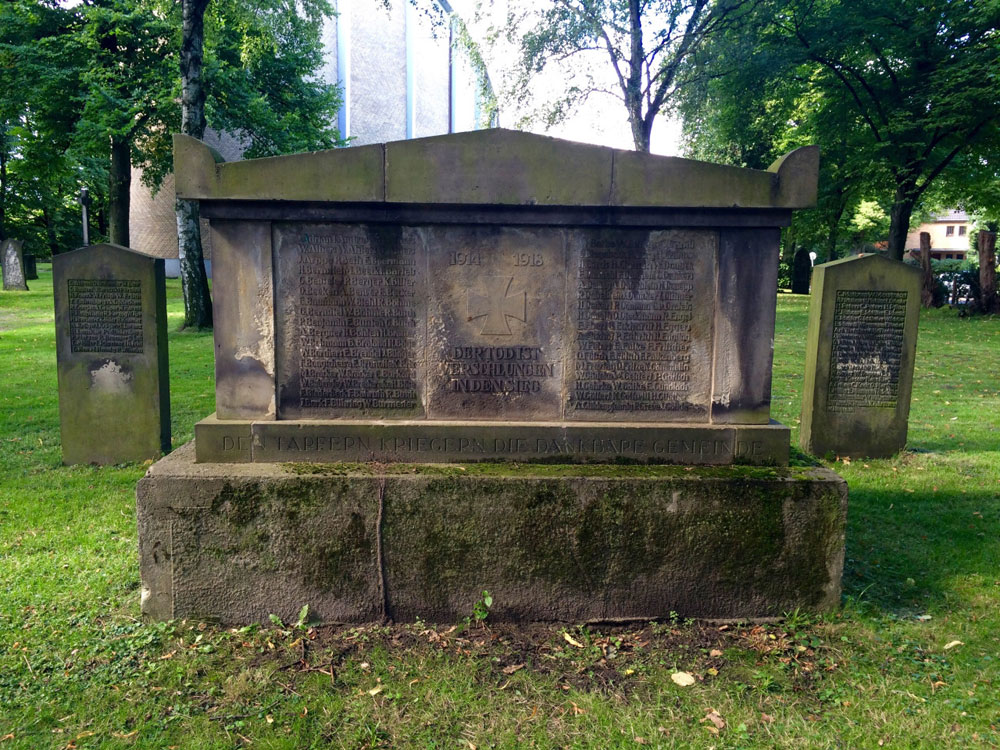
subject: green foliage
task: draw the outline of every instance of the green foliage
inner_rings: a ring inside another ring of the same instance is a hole
[[[110,138],[128,141],[133,165],[142,167],[144,182],[156,189],[172,164],[170,135],[180,130],[180,4],[166,0],[95,0],[70,7],[44,0],[11,0],[0,5],[0,235],[25,238],[27,249],[43,256],[80,245],[78,189],[85,184],[93,197],[91,240],[106,238]],[[341,102],[338,89],[315,79],[322,60],[322,22],[333,12],[326,0],[255,0],[248,2],[221,0],[210,3],[206,18],[205,75],[209,127],[237,134],[252,157],[332,147],[343,143],[332,124]]]
[[[997,194],[997,147],[1000,142],[1000,8],[997,3],[936,3],[933,10],[913,0],[834,0],[820,4],[807,0],[768,0],[755,6],[753,35],[718,37],[693,64],[706,71],[702,85],[690,89],[682,105],[691,153],[726,155],[749,166],[765,166],[760,156],[773,157],[794,146],[818,142],[822,150],[819,206],[796,217],[792,230],[795,243],[814,247],[822,258],[832,258],[857,243],[850,223],[861,201],[875,201],[890,215],[890,249],[900,252],[912,212],[922,200],[949,198],[964,205],[983,204]]]
[[[493,603],[493,598],[488,590],[483,590],[481,597],[476,602],[473,607],[473,618],[476,623],[483,623],[487,618]]]
[[[725,31],[739,28],[752,2],[748,0],[651,0],[640,4],[631,0],[548,0],[544,2],[512,2],[502,23],[493,25],[489,35],[493,40],[504,39],[517,50],[517,61],[504,94],[508,102],[529,109],[526,120],[541,120],[547,125],[556,124],[595,95],[611,94],[621,101],[631,129],[636,150],[649,152],[651,131],[656,118],[669,107],[680,89],[701,77],[699,72],[685,62],[711,39]],[[540,73],[552,69],[561,80],[560,94],[540,103],[531,88]],[[605,66],[607,86],[595,75],[587,60]]]

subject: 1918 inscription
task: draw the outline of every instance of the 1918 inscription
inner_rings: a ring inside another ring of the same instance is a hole
[[[401,244],[394,248],[376,247],[365,227],[345,226],[319,233],[302,232],[298,237],[298,281],[300,296],[298,312],[299,408],[376,410],[381,409],[412,409],[419,403],[410,341],[415,320],[414,295],[416,268],[413,248]]]
[[[137,280],[87,279],[67,279],[71,350],[75,353],[93,352],[104,353],[142,353],[144,349],[141,282]]]
[[[906,291],[854,290],[838,290],[835,303],[830,375],[827,406],[830,411],[850,411],[861,407],[895,408],[897,403],[907,297]]]
[[[578,338],[575,362],[575,385],[570,398],[577,410],[613,412],[685,411],[691,390],[692,330],[696,286],[695,245],[693,240],[681,237],[661,237],[645,249],[646,257],[625,261],[621,246],[594,243],[581,255],[578,300]]]

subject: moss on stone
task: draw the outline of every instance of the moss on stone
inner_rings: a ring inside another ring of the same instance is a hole
[[[583,477],[612,479],[655,478],[684,478],[696,479],[715,478],[728,480],[742,478],[755,481],[774,479],[806,479],[811,465],[791,467],[748,465],[702,466],[687,466],[668,464],[633,464],[627,463],[605,464],[533,463],[508,463],[492,462],[457,464],[361,463],[301,463],[282,463],[284,470],[299,476],[393,476],[406,475],[456,477],[564,478]]]

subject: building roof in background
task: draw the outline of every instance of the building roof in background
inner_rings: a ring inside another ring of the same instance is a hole
[[[968,222],[969,218],[965,211],[960,209],[952,209],[937,215],[932,215],[928,220],[929,223],[955,223]]]

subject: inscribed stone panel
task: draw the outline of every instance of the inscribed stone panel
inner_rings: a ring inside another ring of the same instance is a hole
[[[861,407],[895,408],[897,403],[904,328],[908,293],[904,291],[842,289],[836,291],[830,369],[830,384],[827,394],[827,409],[846,412]]]
[[[423,336],[423,301],[418,294],[422,275],[413,231],[396,225],[334,224],[289,224],[275,225],[277,369],[279,418],[360,416],[399,417],[423,415],[420,359]]]
[[[613,418],[640,421],[707,421],[710,398],[713,319],[715,305],[717,233],[712,231],[682,230],[580,230],[569,269],[576,294],[567,302],[575,334],[568,388],[567,418],[592,420]]]
[[[69,305],[70,339],[72,352],[142,353],[144,344],[143,333],[141,280],[136,279],[71,279],[66,280]]]
[[[433,418],[498,419],[510,418],[551,419],[559,418],[562,397],[565,306],[565,233],[562,229],[471,226],[435,226],[418,229],[429,259],[428,362],[428,388],[430,412]]]

